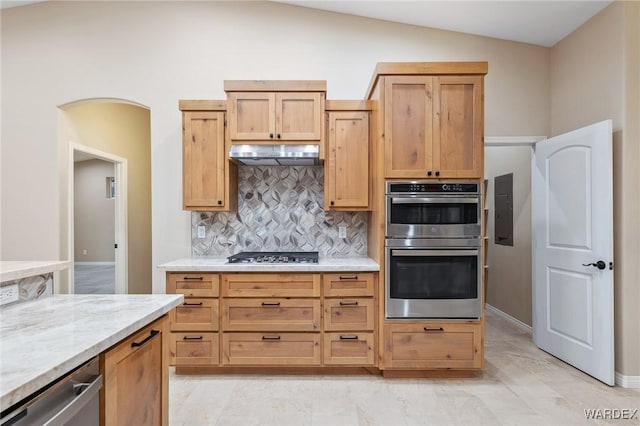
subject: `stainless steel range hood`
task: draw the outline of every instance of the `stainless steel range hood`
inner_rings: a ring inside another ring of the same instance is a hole
[[[247,145],[233,144],[229,153],[229,158],[237,163],[247,165],[295,166],[299,166],[316,165],[320,164],[319,159],[319,145],[310,144],[306,145],[271,145],[253,144]]]

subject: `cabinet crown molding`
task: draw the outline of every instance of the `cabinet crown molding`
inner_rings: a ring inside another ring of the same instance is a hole
[[[288,92],[326,92],[326,80],[224,80],[224,90],[227,92],[234,92],[238,91],[245,92],[249,92],[253,91],[260,92],[264,91],[269,92],[273,91]]]

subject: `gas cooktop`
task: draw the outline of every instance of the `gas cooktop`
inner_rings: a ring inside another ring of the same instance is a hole
[[[318,263],[318,252],[242,252],[228,257],[228,262],[231,263]]]

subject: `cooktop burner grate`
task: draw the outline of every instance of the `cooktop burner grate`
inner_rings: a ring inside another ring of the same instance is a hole
[[[241,252],[227,258],[229,263],[318,263],[318,252]]]

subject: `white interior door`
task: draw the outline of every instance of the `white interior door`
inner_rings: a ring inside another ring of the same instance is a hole
[[[537,346],[609,385],[614,385],[614,333],[613,272],[612,268],[613,254],[612,139],[612,123],[608,120],[536,143],[532,167],[533,253],[533,339]]]

